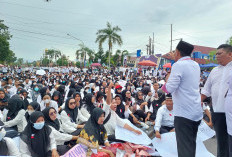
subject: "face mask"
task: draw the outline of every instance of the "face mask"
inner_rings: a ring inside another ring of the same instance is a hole
[[[1,133],[0,131],[0,140],[1,142],[4,137],[5,137],[6,133],[5,129],[2,129]]]
[[[36,87],[34,89],[36,92],[40,90],[38,89],[40,88]]]
[[[45,123],[43,122],[39,122],[41,123],[34,123],[33,126],[35,129],[40,130],[43,128]]]
[[[34,111],[29,110],[27,111],[30,116]]]
[[[62,82],[65,83],[65,81]]]
[[[50,99],[46,99],[43,101],[47,104],[50,103]]]

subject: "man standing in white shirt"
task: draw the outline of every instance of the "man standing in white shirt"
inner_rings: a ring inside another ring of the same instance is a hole
[[[229,74],[231,73],[232,69],[232,46],[227,44],[221,44],[217,49],[216,58],[218,62],[219,66],[213,69],[210,74],[206,82],[204,87],[201,91],[202,102],[207,97],[211,96],[212,100],[212,105],[213,109],[212,116],[212,120],[216,134],[217,142],[217,156],[220,157],[229,157],[228,137],[226,120],[225,113],[225,96],[228,91],[229,87],[228,83],[230,78]]]
[[[229,156],[232,156],[232,71],[231,73],[229,85],[229,89],[227,94],[226,95],[225,106],[227,127],[227,131],[229,135]]]
[[[177,146],[178,152],[178,157],[195,157],[196,149],[196,139],[197,135],[198,127],[203,116],[201,104],[201,99],[199,91],[200,72],[200,68],[198,64],[194,61],[190,57],[193,50],[194,46],[184,41],[180,41],[176,48],[174,55],[172,52],[170,54],[177,62],[173,65],[170,76],[169,78],[169,73],[166,78],[166,84],[161,88],[167,93],[171,93],[173,101],[174,120],[174,124],[176,135]]]

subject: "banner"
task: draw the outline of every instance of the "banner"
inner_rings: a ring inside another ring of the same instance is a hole
[[[76,145],[65,154],[62,156],[60,157],[86,157],[86,153],[82,146],[79,144]]]

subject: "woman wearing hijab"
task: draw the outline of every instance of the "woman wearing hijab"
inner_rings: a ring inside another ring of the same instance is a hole
[[[4,123],[0,121],[0,156],[12,156],[21,157],[21,154],[20,154],[17,146],[13,140],[11,138],[5,137],[6,133],[6,132],[3,126],[4,126]]]
[[[103,101],[104,95],[104,93],[100,91],[97,92],[96,101],[96,106],[100,108],[103,108],[104,100]]]
[[[50,156],[55,157],[59,157],[59,155],[56,149],[56,142],[53,134],[51,129],[46,125],[45,125],[43,113],[39,111],[35,111],[35,112],[31,114],[29,122],[25,129],[20,136],[20,152],[23,157],[46,157]]]
[[[28,93],[25,89],[21,89],[20,92],[21,96],[22,95],[24,103],[24,109],[27,109],[27,107],[29,104],[28,97],[29,99],[28,94]]]
[[[62,106],[62,101],[60,97],[60,92],[58,91],[54,91],[53,95],[52,96],[52,100],[56,101],[59,107]]]
[[[76,102],[74,98],[68,98],[65,103],[65,107],[63,111],[62,110],[61,115],[60,119],[61,117],[62,126],[65,132],[73,135],[78,135],[83,127],[84,127],[84,125],[80,125],[76,124],[78,123],[78,107],[76,106]]]
[[[60,92],[60,98],[62,102],[62,104],[63,104],[65,96],[65,86],[64,85],[60,85],[57,90],[58,91]]]
[[[30,97],[32,98],[32,101],[37,101],[38,98],[40,94],[39,90],[41,89],[39,88],[43,85],[40,86],[39,84],[36,84],[36,82],[32,84],[32,89],[30,93]]]
[[[40,110],[40,106],[39,103],[35,102],[32,102],[28,105],[27,110],[23,119],[23,128],[25,128],[28,123],[28,122],[30,118],[30,116],[33,112],[38,111]]]
[[[22,99],[18,98],[10,98],[8,102],[8,107],[7,105],[8,112],[6,116],[6,118],[4,121],[3,119],[5,127],[10,128],[19,132],[19,133],[23,131],[23,120],[25,113],[24,107],[24,103]]]
[[[2,120],[4,120],[6,115],[8,111],[7,109],[8,97],[7,97],[5,92],[3,88],[0,88],[0,120],[4,121]]]
[[[108,139],[106,130],[103,124],[105,117],[105,113],[102,109],[98,108],[94,108],[92,113],[89,119],[86,123],[84,128],[83,129],[80,134],[80,138],[81,137],[87,140],[93,144],[95,146],[105,146],[110,147],[110,145]],[[112,152],[108,150],[100,149],[99,148],[98,152],[105,152],[109,154],[111,155],[109,156],[114,156]]]
[[[78,124],[85,123],[88,119],[90,116],[91,115],[87,112],[88,113],[84,112],[82,113],[83,110],[81,110],[83,103],[82,105],[81,94],[79,92],[75,92],[73,95],[74,100],[75,98],[76,105],[78,109],[78,121],[79,119]]]
[[[85,110],[91,115],[92,112],[95,107],[96,107],[94,103],[95,103],[95,96],[90,93],[88,95],[87,93],[85,97],[84,98],[84,102],[85,102],[82,109],[80,110]]]
[[[70,147],[66,145],[65,146],[65,142],[68,142],[72,140],[77,140],[78,138],[78,136],[74,136],[61,132],[64,132],[61,126],[60,122],[57,118],[57,114],[56,110],[52,107],[48,107],[41,112],[44,114],[45,120],[45,124],[46,124],[51,128],[55,138],[57,146],[57,151],[58,151],[60,155],[64,155],[71,147]]]
[[[43,87],[39,90],[40,94],[37,98],[37,102],[40,103],[41,103],[42,100],[44,96],[48,93],[49,93],[49,88],[47,87]]]

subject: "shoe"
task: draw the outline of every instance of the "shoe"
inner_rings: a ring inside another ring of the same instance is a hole
[[[141,126],[145,129],[148,129],[150,127],[148,125],[143,122],[141,122]]]

